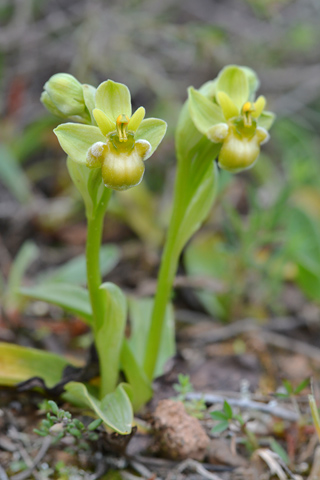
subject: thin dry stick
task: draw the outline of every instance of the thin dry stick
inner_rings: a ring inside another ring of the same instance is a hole
[[[266,331],[291,330],[306,323],[301,319],[297,319],[290,317],[278,317],[273,319],[266,326],[259,326],[258,321],[253,318],[249,318],[232,323],[226,326],[216,328],[204,333],[196,334],[193,333],[193,340],[198,345],[204,345],[218,342],[228,340],[244,333],[250,333],[263,332],[263,340]],[[182,310],[178,310],[175,317],[182,321],[190,321],[190,315],[197,319],[199,320],[205,320],[209,321],[213,318],[202,314],[198,319],[196,312],[186,312]],[[183,330],[179,335],[182,337],[184,336]]]
[[[188,459],[184,461],[174,470],[178,473],[182,473],[184,470],[189,469],[193,470],[204,478],[208,479],[209,480],[222,480],[222,478],[213,473],[210,472],[204,468],[202,464],[197,461],[190,459]],[[166,480],[170,480],[172,478],[172,474],[174,474],[174,472],[172,472],[168,475]]]
[[[297,353],[307,357],[320,363],[320,349],[314,346],[310,345],[306,343],[277,333],[271,332],[264,332],[262,339],[264,342],[270,345]]]
[[[38,453],[34,459],[31,466],[25,471],[24,471],[13,476],[12,476],[10,480],[25,480],[29,478],[35,468],[45,455],[51,444],[52,437],[48,436],[44,440],[42,445]]]
[[[275,399],[266,404],[259,402],[249,400],[246,398],[228,398],[223,396],[212,394],[191,392],[185,395],[186,400],[199,400],[203,399],[206,404],[213,404],[217,403],[222,404],[226,401],[231,405],[239,407],[244,409],[255,410],[261,411],[282,419],[293,422],[299,420],[299,415],[295,412],[287,408],[279,407]]]

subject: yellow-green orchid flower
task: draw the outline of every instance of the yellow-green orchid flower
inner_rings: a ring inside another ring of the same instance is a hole
[[[166,123],[162,120],[154,118],[144,119],[145,109],[141,106],[131,117],[131,98],[129,90],[125,85],[108,80],[100,85],[96,90],[94,106],[91,113],[97,126],[68,123],[58,126],[55,131],[61,146],[73,161],[85,165],[90,168],[100,168],[104,184],[109,188],[117,190],[124,190],[137,185],[141,182],[145,170],[144,161],[151,156],[161,141],[166,131]]]
[[[221,144],[221,148],[218,157],[218,163],[221,168],[235,173],[252,167],[258,158],[260,151],[260,146],[268,141],[269,137],[268,130],[274,121],[274,114],[264,111],[266,101],[264,97],[260,96],[254,101],[254,95],[258,85],[258,81],[254,72],[246,67],[228,66],[222,70],[217,79],[211,87],[211,95],[214,91],[213,98],[208,98],[206,87],[203,92],[190,88],[189,93],[189,111],[196,128],[214,143]]]

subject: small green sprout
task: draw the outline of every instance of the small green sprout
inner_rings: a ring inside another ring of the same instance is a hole
[[[177,400],[183,403],[188,414],[194,417],[199,419],[203,419],[205,410],[206,410],[206,405],[204,399],[197,399],[187,400],[186,395],[194,390],[190,379],[189,375],[179,374],[178,377],[178,383],[173,385],[174,390],[178,393]]]
[[[99,435],[96,431],[102,423],[101,419],[94,420],[86,426],[77,418],[73,418],[70,412],[59,408],[57,404],[54,401],[51,400],[42,402],[38,407],[46,412],[46,418],[42,420],[39,428],[33,430],[37,435],[44,437],[49,436],[53,437],[53,444],[57,443],[61,440],[66,437],[73,439],[73,447],[79,450],[88,450],[91,448],[89,442],[94,442],[98,440]]]
[[[229,429],[233,426],[245,436],[243,442],[250,453],[259,447],[258,442],[256,437],[254,433],[247,428],[247,421],[245,421],[241,414],[235,414],[230,404],[225,400],[223,406],[223,411],[214,411],[210,413],[212,419],[219,422],[212,428],[211,432],[214,434],[221,433]]]
[[[285,390],[285,392],[276,392],[275,395],[279,398],[285,399],[289,399],[294,397],[301,393],[302,391],[310,385],[310,378],[308,377],[302,381],[295,389],[290,381],[285,379],[282,383]]]

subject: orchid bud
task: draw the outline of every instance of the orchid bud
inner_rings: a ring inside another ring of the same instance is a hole
[[[48,110],[55,115],[64,117],[77,116],[77,115],[81,116],[84,112],[86,108],[83,93],[83,89],[81,84],[76,78],[69,74],[64,73],[60,73],[52,76],[44,86],[44,91],[41,97],[41,101]]]

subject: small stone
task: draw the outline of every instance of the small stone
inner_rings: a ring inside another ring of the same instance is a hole
[[[188,415],[182,402],[167,399],[159,402],[157,407],[153,416],[153,425],[158,442],[157,446],[160,452],[172,459],[179,460],[190,458],[200,461],[204,459],[210,442],[209,438],[198,420],[192,416]]]

